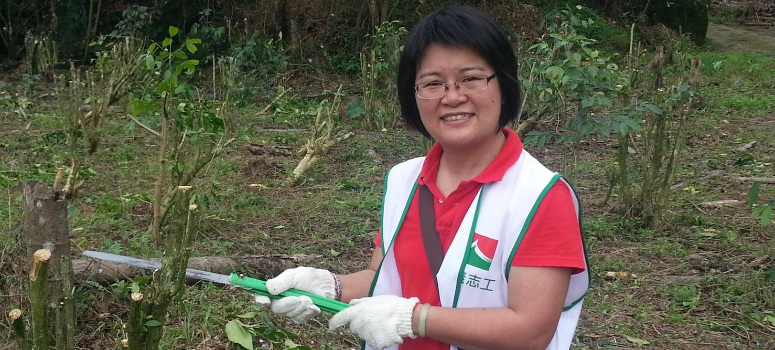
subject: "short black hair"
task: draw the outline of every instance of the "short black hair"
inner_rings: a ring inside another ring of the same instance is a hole
[[[494,68],[500,86],[503,104],[498,124],[503,127],[517,118],[521,104],[521,92],[518,77],[518,64],[515,52],[505,33],[489,16],[474,8],[466,6],[449,6],[433,12],[419,21],[409,34],[400,58],[397,74],[397,87],[402,116],[407,126],[418,131],[426,137],[431,137],[422,123],[416,102],[414,86],[418,67],[427,47],[433,44],[451,47],[471,49],[485,60]]]

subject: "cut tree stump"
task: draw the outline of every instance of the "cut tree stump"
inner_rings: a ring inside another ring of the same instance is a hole
[[[229,274],[233,272],[245,273],[251,277],[264,280],[275,276],[285,270],[313,260],[319,256],[316,255],[260,255],[256,256],[228,257],[191,257],[188,264],[188,268],[223,274]],[[151,273],[150,271],[123,264],[97,259],[73,259],[72,264],[76,280],[83,280],[87,279],[101,283],[109,283]],[[159,259],[147,259],[153,261],[159,261]]]
[[[72,294],[74,290],[70,257],[71,256],[66,192],[58,191],[53,187],[31,179],[23,183],[23,215],[22,240],[26,246],[29,270],[29,283],[31,318],[30,336],[33,349],[48,349],[52,347],[63,350],[72,350],[74,346],[75,322],[75,302]]]
[[[24,183],[23,189],[24,199],[23,218],[24,216],[23,234],[27,252],[27,261],[32,261],[33,254],[40,249],[46,249],[50,251],[51,255],[48,278],[48,294],[52,296],[58,296],[62,291],[61,260],[70,257],[70,246],[69,227],[67,215],[67,201],[62,194],[56,193],[53,187],[31,180]]]

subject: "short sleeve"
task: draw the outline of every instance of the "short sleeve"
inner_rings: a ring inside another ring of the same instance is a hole
[[[540,204],[522,240],[512,261],[512,266],[551,267],[568,267],[573,269],[573,274],[584,271],[586,265],[578,215],[575,208],[574,199],[567,184],[562,181],[557,181],[547,193]]]

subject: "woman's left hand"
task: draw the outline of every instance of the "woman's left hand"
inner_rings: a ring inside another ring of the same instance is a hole
[[[330,319],[328,328],[333,329],[348,324],[351,331],[373,348],[378,349],[383,349],[393,345],[403,343],[403,337],[416,338],[412,329],[412,318],[415,306],[419,301],[417,297],[405,298],[392,295],[382,295],[371,297],[355,299],[350,302],[351,306],[339,312]]]

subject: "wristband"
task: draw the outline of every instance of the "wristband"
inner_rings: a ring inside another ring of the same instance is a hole
[[[334,299],[338,301],[341,301],[342,295],[342,285],[340,280],[337,275],[332,272],[331,275],[333,276],[334,282],[335,295]]]
[[[429,308],[430,309],[431,305],[426,303],[422,307],[420,311],[418,325],[418,335],[421,337],[425,337],[426,333],[426,321]]]

